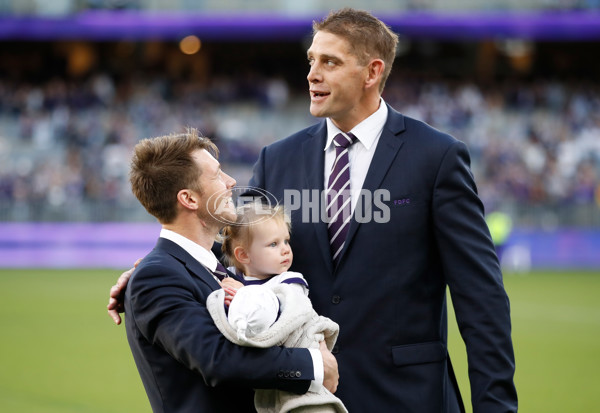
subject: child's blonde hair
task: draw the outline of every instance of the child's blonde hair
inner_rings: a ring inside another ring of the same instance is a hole
[[[291,221],[288,215],[284,212],[284,208],[280,205],[272,206],[263,204],[262,202],[245,203],[237,209],[236,223],[225,226],[221,231],[222,249],[227,266],[234,266],[238,271],[243,272],[243,265],[236,259],[234,251],[239,246],[247,249],[251,244],[253,238],[252,227],[256,224],[263,222],[268,219],[275,219],[282,223],[286,224],[289,232],[291,232]]]

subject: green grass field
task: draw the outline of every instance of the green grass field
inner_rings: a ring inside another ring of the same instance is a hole
[[[123,326],[115,326],[107,315],[105,309],[109,289],[120,272],[113,270],[1,270],[0,275],[0,324],[2,331],[0,346],[0,412],[22,413],[149,412],[150,408],[128,347]],[[529,413],[576,412],[588,413],[600,410],[600,273],[555,272],[524,275],[505,275],[505,283],[512,303],[513,333],[517,363],[516,382],[520,399],[520,411]],[[465,351],[451,318],[450,349],[464,396],[469,400]]]

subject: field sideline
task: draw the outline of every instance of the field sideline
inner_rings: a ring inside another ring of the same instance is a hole
[[[128,347],[123,326],[115,326],[106,314],[107,292],[119,273],[113,270],[0,270],[0,324],[2,328],[0,347],[0,411],[24,413],[149,412],[150,408]],[[537,272],[527,275],[505,274],[505,284],[511,300],[514,340],[517,362],[516,382],[520,400],[520,411],[530,413],[589,412],[600,411],[600,276],[600,272]],[[465,352],[451,313],[450,324],[450,351],[464,397],[469,398]]]

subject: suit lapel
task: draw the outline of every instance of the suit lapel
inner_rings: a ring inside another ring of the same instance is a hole
[[[313,189],[318,189],[318,196],[322,196],[324,189],[324,151],[327,134],[326,122],[324,120],[314,129],[309,132],[309,136],[303,143],[304,171],[306,182],[306,188]],[[329,272],[333,270],[333,265],[330,251],[329,240],[327,229],[327,224],[321,220],[319,215],[318,222],[312,225],[315,231],[319,249],[326,264]]]
[[[362,188],[373,194],[375,190],[379,189],[382,181],[388,172],[404,141],[398,135],[405,130],[404,119],[402,115],[388,105],[388,118],[385,124],[372,160],[370,165]],[[344,258],[345,254],[360,225],[352,216],[346,241],[340,257],[340,263]]]
[[[162,249],[183,263],[185,267],[202,281],[210,286],[214,290],[221,288],[220,286],[208,269],[201,264],[181,247],[175,243],[169,240],[160,237],[157,243],[157,248]]]

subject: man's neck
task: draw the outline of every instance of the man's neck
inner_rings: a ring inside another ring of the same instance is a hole
[[[357,125],[375,113],[379,109],[381,102],[381,95],[370,97],[366,99],[368,103],[364,105],[357,105],[357,107],[361,107],[364,109],[357,113],[356,112],[356,116],[347,118],[342,120],[338,119],[330,118],[334,125],[338,128],[343,132],[349,132]]]
[[[170,224],[163,224],[162,227],[185,237],[210,251],[218,233],[218,228],[211,229],[200,222],[190,222],[176,221]]]

